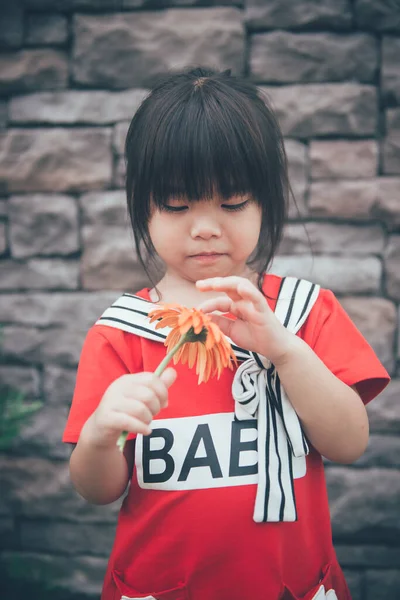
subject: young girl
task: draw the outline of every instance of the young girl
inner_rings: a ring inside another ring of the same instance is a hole
[[[351,598],[332,545],[327,495],[321,455],[340,463],[351,463],[364,453],[368,438],[368,422],[364,405],[384,389],[389,377],[369,345],[352,323],[332,293],[306,281],[282,278],[266,272],[278,247],[286,214],[288,190],[286,160],[280,131],[270,107],[251,83],[225,73],[197,69],[170,77],[154,89],[133,117],[126,143],[128,205],[139,256],[160,258],[165,266],[164,275],[154,288],[122,296],[89,331],[82,352],[71,410],[63,440],[75,444],[70,463],[72,481],[79,493],[91,503],[106,504],[120,498],[130,484],[119,515],[116,537],[103,588],[102,600],[138,599],[177,600],[210,600],[347,599]],[[198,385],[195,370],[179,363],[158,377],[153,373],[165,355],[164,336],[150,327],[146,314],[160,302],[200,308],[212,317],[232,342],[239,366]],[[122,431],[130,432],[123,455],[115,445]]]

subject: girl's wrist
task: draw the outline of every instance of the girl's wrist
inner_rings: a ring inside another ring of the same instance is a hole
[[[94,421],[94,417],[95,416],[91,415],[83,426],[80,437],[81,445],[82,443],[86,446],[96,450],[97,451],[108,451],[112,449],[116,448],[116,443],[118,436],[118,434],[115,435],[115,439],[109,439],[106,437],[102,437],[98,435],[98,429]]]
[[[266,356],[277,369],[281,368],[289,363],[304,350],[303,346],[304,342],[296,335],[287,330],[282,326],[283,331],[281,332],[280,341],[273,353],[270,352],[270,347],[264,352],[259,352],[264,356]]]
[[[294,334],[290,334],[291,338],[288,344],[281,354],[276,357],[274,361],[272,361],[278,371],[284,369],[292,364],[304,355],[306,348],[310,349],[308,345],[300,338]]]

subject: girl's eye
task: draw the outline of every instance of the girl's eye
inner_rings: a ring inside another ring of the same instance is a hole
[[[238,204],[222,204],[221,206],[225,209],[229,210],[230,211],[239,211],[244,209],[249,202],[248,200],[245,201]]]
[[[182,212],[184,211],[189,207],[185,206],[176,206],[166,205],[166,204],[162,206],[162,210],[163,210],[167,212]]]

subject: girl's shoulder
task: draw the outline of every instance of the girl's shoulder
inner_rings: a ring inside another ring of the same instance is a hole
[[[151,304],[148,287],[134,294],[126,293],[120,296],[108,307],[103,312],[92,326],[87,333],[84,344],[84,348],[87,353],[95,355],[99,353],[112,353],[117,359],[117,357],[125,363],[131,362],[133,357],[138,357],[141,352],[141,346],[140,337],[134,330],[135,315],[134,310],[141,311],[141,303],[143,300],[145,306]]]
[[[301,282],[309,284],[311,291],[311,286],[318,287],[318,294],[307,319],[299,333],[309,345],[313,346],[313,342],[326,322],[330,320],[334,321],[336,316],[340,316],[335,325],[340,327],[342,323],[342,319],[340,319],[344,312],[338,300],[332,291],[328,289],[322,288],[314,282],[298,278],[282,276],[271,273],[266,273],[264,277],[263,286],[263,291],[272,310],[275,310],[278,298],[283,289],[283,283],[289,279],[291,280],[291,285],[288,289],[296,289],[296,282]],[[304,293],[296,295],[294,301],[301,303],[304,301]]]

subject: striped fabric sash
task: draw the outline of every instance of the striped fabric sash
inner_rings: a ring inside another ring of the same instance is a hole
[[[258,483],[253,518],[257,522],[296,521],[297,517],[293,475],[293,457],[303,457],[310,452],[298,417],[285,393],[273,364],[265,357],[237,346],[230,340],[237,359],[242,362],[235,374],[232,386],[232,393],[235,403],[235,419],[240,420],[257,419],[258,439]],[[110,326],[155,341],[164,342],[171,328],[155,329],[155,324],[149,324],[148,313],[155,307],[153,303],[137,296],[125,293],[112,306],[105,311],[96,324]],[[319,294],[319,286],[305,280],[288,277],[282,279],[275,311],[277,318],[287,329],[296,334],[306,320]]]

